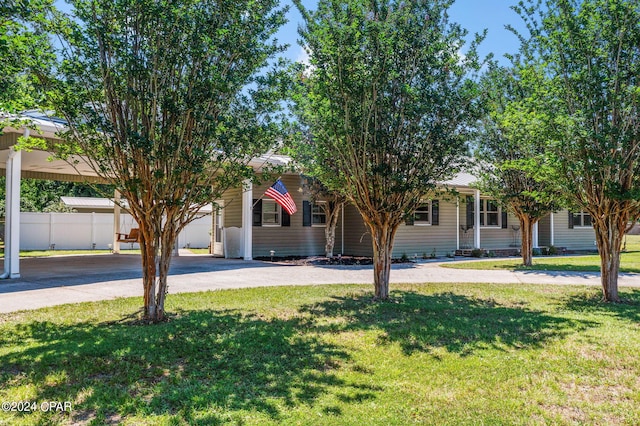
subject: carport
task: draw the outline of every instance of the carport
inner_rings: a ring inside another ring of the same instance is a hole
[[[56,133],[64,129],[64,121],[49,117],[36,111],[29,111],[22,114],[19,118],[30,124],[19,128],[6,127],[0,137],[0,170],[4,170],[6,175],[4,272],[0,275],[0,279],[20,278],[20,182],[22,178],[44,179],[77,182],[107,183],[91,169],[84,157],[76,156],[67,161],[51,159],[51,153],[39,150],[28,151],[15,149],[21,137],[36,137],[51,141],[60,141]],[[242,255],[245,260],[252,260],[252,221],[251,212],[253,193],[251,180],[246,180],[243,184],[242,209]],[[116,237],[120,230],[120,208],[116,202],[113,229],[114,236],[113,247],[114,253],[119,253],[120,245]],[[265,159],[256,159],[252,165],[263,164]],[[116,190],[114,200],[119,200],[120,196]]]

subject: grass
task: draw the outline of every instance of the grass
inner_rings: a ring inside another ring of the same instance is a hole
[[[585,271],[600,272],[600,257],[597,255],[568,256],[554,257],[534,257],[532,266],[528,267],[523,266],[520,258],[515,258],[507,260],[495,260],[464,262],[454,262],[441,265],[445,267],[459,269],[471,269],[482,270],[493,269],[516,270],[539,270],[562,271]],[[640,235],[629,235],[627,238],[626,251],[621,254],[621,263],[620,272],[640,273]]]
[[[372,303],[370,286],[351,285],[265,288],[169,295],[170,321],[150,327],[125,319],[139,306],[140,298],[57,307],[0,316],[0,401],[71,401],[70,411],[24,413],[0,412],[0,424],[22,425],[47,424],[215,425],[220,424],[402,425],[411,424],[640,424],[640,290],[622,289],[623,304],[600,304],[598,288],[558,286],[438,284],[394,285],[391,302]]]
[[[26,250],[20,251],[20,258],[37,257],[48,257],[52,256],[73,255],[84,255],[107,254],[112,252],[109,250],[103,250],[98,249],[94,250]],[[131,250],[129,249],[121,249],[121,254],[140,254],[140,250],[138,249]]]

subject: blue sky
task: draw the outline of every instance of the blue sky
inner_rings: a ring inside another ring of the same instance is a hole
[[[456,0],[450,11],[450,18],[452,22],[457,22],[469,31],[469,39],[475,32],[481,32],[486,28],[488,32],[487,37],[480,47],[480,53],[483,57],[492,51],[497,59],[502,58],[505,53],[513,53],[517,51],[519,43],[516,37],[504,28],[505,24],[510,24],[517,28],[523,27],[520,17],[509,8],[518,0]],[[301,21],[301,17],[291,0],[281,0],[282,5],[287,5],[291,8],[288,13],[289,22],[281,28],[277,36],[281,43],[291,45],[286,53],[287,58],[296,61],[304,56],[303,50],[297,43],[298,36],[297,29]],[[318,0],[302,0],[305,7],[314,10]],[[70,10],[62,0],[56,0],[56,4],[66,11]]]
[[[450,20],[458,23],[469,31],[471,39],[473,33],[480,32],[486,28],[488,32],[486,39],[480,47],[480,55],[484,56],[493,51],[496,59],[502,58],[505,53],[515,53],[520,45],[517,38],[509,31],[504,28],[507,23],[519,29],[524,28],[521,19],[515,12],[510,9],[510,5],[515,4],[518,0],[456,0],[449,12]],[[302,58],[303,54],[302,48],[297,45],[298,34],[297,29],[301,21],[301,17],[297,10],[289,0],[286,0],[282,2],[291,6],[288,15],[289,22],[280,30],[277,36],[280,42],[290,45],[286,55],[289,59],[296,60]],[[315,9],[317,0],[307,0],[302,3],[309,9]]]

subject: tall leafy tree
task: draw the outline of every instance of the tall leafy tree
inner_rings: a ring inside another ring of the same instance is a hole
[[[35,107],[41,99],[33,88],[28,71],[29,65],[36,61],[44,62],[51,58],[49,42],[45,34],[35,31],[29,23],[41,21],[45,12],[51,5],[52,0],[6,0],[0,3],[0,113],[15,113],[25,109]],[[0,115],[0,133],[5,125],[11,124],[5,115],[4,121]]]
[[[329,188],[323,181],[316,177],[307,176],[305,179],[305,188],[310,194],[313,202],[321,208],[326,217],[325,229],[325,256],[330,259],[333,258],[335,243],[335,232],[340,214],[346,203],[346,198],[342,192],[338,190]]]
[[[535,60],[546,64],[547,90],[540,96],[557,132],[556,138],[549,144],[550,158],[554,158],[556,174],[551,178],[559,183],[577,206],[591,215],[601,262],[602,290],[605,301],[618,301],[618,278],[621,246],[628,223],[640,214],[640,49],[640,4],[635,0],[548,0],[544,8],[532,0],[521,4],[518,9],[527,23],[532,37],[523,49],[535,55]]]
[[[517,59],[513,58],[513,67],[503,67],[493,64],[483,77],[482,83],[486,112],[481,122],[476,157],[479,162],[478,171],[481,191],[490,194],[515,214],[519,221],[521,233],[521,253],[524,266],[531,266],[533,241],[532,237],[534,224],[546,215],[560,207],[562,198],[560,189],[548,179],[540,179],[548,170],[549,166],[545,156],[544,141],[549,139],[548,117],[540,102],[535,102],[537,92],[544,87],[544,78],[540,67],[519,65]]]
[[[452,1],[427,1],[319,0],[316,12],[307,10],[296,0],[304,20],[304,27],[300,29],[301,40],[309,51],[311,66],[305,78],[309,102],[304,121],[318,149],[319,164],[333,164],[347,198],[356,206],[371,233],[373,248],[375,297],[381,299],[388,299],[391,258],[395,234],[407,212],[414,212],[420,201],[434,189],[437,182],[453,175],[463,163],[467,126],[475,114],[476,85],[469,80],[469,73],[479,66],[475,52],[475,42],[465,57],[461,51],[466,33],[459,25],[449,22],[446,12]]]
[[[254,156],[265,151],[276,138],[273,113],[279,105],[278,67],[267,73],[264,68],[283,48],[271,37],[285,21],[285,9],[278,9],[278,0],[243,0],[231,2],[208,0],[72,0],[74,18],[66,20],[56,14],[51,21],[52,29],[59,38],[58,65],[48,70],[40,70],[40,78],[58,112],[70,123],[64,142],[55,148],[59,155],[82,154],[95,171],[121,192],[140,228],[144,297],[144,319],[155,322],[163,320],[171,253],[178,234],[183,227],[198,216],[198,209],[253,173],[247,162]]]

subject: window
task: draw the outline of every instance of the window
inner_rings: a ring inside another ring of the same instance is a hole
[[[326,202],[317,202],[312,204],[312,226],[326,226],[326,214],[325,210]]]
[[[431,213],[430,203],[426,202],[419,205],[414,214],[414,225],[431,225],[431,216],[430,211]]]
[[[498,204],[495,200],[487,199],[480,199],[480,225],[487,227],[500,227],[501,210]]]
[[[262,226],[281,226],[281,207],[274,200],[262,200]]]
[[[583,211],[579,211],[581,212],[574,212],[572,215],[572,221],[573,227],[591,227],[592,225],[592,220],[590,214]]]

